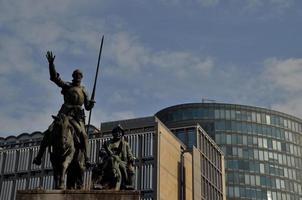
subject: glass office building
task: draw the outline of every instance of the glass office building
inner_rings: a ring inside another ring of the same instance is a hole
[[[195,103],[178,105],[166,108],[158,112],[156,116],[169,127],[179,127],[199,123],[205,130],[216,142],[224,152],[225,156],[226,182],[227,200],[251,199],[276,200],[302,200],[302,120],[296,117],[283,113],[263,108],[248,106],[229,104],[207,103]],[[184,138],[191,143],[196,143],[191,138],[176,134],[180,139]]]

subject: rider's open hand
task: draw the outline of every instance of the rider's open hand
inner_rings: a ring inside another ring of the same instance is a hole
[[[47,51],[46,57],[49,63],[49,64],[53,64],[54,63],[55,55],[51,52],[53,51]]]

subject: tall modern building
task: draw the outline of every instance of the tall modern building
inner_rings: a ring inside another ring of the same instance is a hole
[[[253,199],[266,200],[302,200],[302,120],[296,117],[283,113],[268,109],[249,106],[227,104],[209,103],[195,103],[178,105],[163,109],[155,115],[170,128],[186,126],[197,123],[201,125],[206,132],[212,137],[221,148],[225,154],[227,198],[229,200]],[[176,136],[186,143],[194,143],[185,133],[175,131]]]

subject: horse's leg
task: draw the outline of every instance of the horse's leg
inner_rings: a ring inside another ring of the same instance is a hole
[[[51,161],[53,169],[54,186],[54,189],[58,189],[59,183],[59,176],[58,171],[59,171],[57,162],[55,158],[54,159],[52,155],[51,157]]]
[[[58,178],[57,185],[57,189],[64,189],[64,179],[63,168],[63,164],[60,164],[58,167],[58,173],[57,171],[58,175],[57,173]]]
[[[77,162],[75,170],[76,180],[76,188],[79,189],[83,189],[84,187],[84,172],[81,168],[81,167]]]
[[[60,189],[64,189],[65,179],[65,175],[68,167],[71,162],[71,158],[70,158],[71,156],[70,155],[66,157],[65,161],[61,164],[60,169],[60,186],[59,184]]]
[[[69,164],[67,171],[67,188],[70,189],[76,189],[77,179],[77,164],[75,160],[71,160],[73,161]]]
[[[74,155],[74,151],[71,150],[69,154],[65,159],[65,160],[62,164],[62,174],[63,172],[62,182],[63,186],[65,182],[65,175],[67,171],[67,188],[69,189],[73,189],[74,187],[74,183],[73,185],[74,180],[73,169],[72,160]]]
[[[77,189],[84,189],[84,173],[79,167],[76,171],[77,175],[76,181]]]
[[[57,167],[57,189],[64,189],[65,177],[65,171],[66,173],[65,164],[65,160],[63,163],[59,163]]]
[[[75,179],[74,172],[73,161],[69,166],[67,170],[67,189],[76,189],[75,186]]]
[[[61,167],[57,166],[54,174],[55,184],[55,189],[63,189],[59,186],[61,185],[60,182],[61,176],[60,172],[60,168]]]
[[[54,189],[57,189],[58,185],[58,178],[57,171],[53,165],[53,171],[54,185]]]
[[[84,179],[85,163],[85,159],[84,154],[82,150],[79,150],[78,156],[77,157],[75,166],[76,170],[76,177],[77,175],[76,181],[77,185],[77,189],[83,189],[84,187]]]

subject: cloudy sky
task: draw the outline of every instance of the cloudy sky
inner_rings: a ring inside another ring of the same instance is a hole
[[[76,68],[82,69],[84,76],[83,83],[91,94],[101,35],[105,36],[99,81],[97,86],[96,101],[92,122],[97,127],[104,121],[124,119],[151,115],[165,107],[183,103],[201,102],[203,98],[216,100],[216,102],[241,104],[265,107],[302,117],[302,57],[301,53],[302,35],[302,1],[298,0],[131,0],[124,1],[110,0],[57,0],[47,1],[25,0],[0,0],[0,136],[17,135],[25,132],[44,131],[52,121],[51,116],[57,113],[63,100],[58,87],[49,80],[48,65],[45,55],[47,50],[52,50],[56,56],[55,63],[58,71],[63,79],[67,81],[71,80],[71,73]]]

